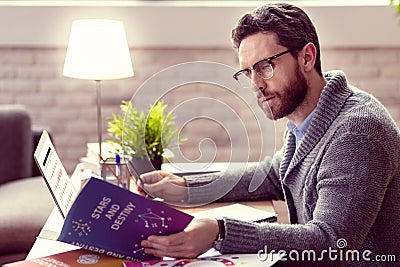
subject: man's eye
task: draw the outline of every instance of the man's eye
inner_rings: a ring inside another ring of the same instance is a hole
[[[270,69],[270,64],[268,63],[263,63],[265,64],[260,64],[259,69],[262,71]]]

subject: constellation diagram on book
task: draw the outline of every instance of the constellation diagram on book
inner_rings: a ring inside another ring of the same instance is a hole
[[[145,255],[144,250],[143,246],[142,248],[140,244],[135,244],[134,247],[133,253],[136,254],[140,252],[142,252],[142,255]],[[141,235],[141,239],[145,239],[145,236],[143,235]]]
[[[140,213],[137,215],[137,219],[135,219],[135,223],[143,223],[143,226],[145,229],[158,230],[158,234],[162,234],[163,233],[163,229],[167,229],[169,227],[168,223],[172,222],[172,218],[166,215],[164,210],[162,210],[158,212],[157,213],[152,211],[150,207],[144,213]],[[145,256],[144,250],[139,243],[134,245],[134,249],[133,252],[134,254],[141,253]],[[146,238],[144,235],[140,235],[142,240]]]
[[[90,227],[91,221],[87,222],[83,222],[82,218],[77,221],[76,220],[72,221],[73,227],[72,225],[73,232],[74,232],[80,237],[84,236],[88,236],[91,231],[91,225]],[[72,231],[67,233],[69,234],[67,235],[72,235]]]
[[[154,212],[149,208],[146,213],[144,213],[138,214],[138,219],[135,220],[135,222],[142,222],[144,223],[144,227],[148,229],[155,229],[160,228],[159,233],[160,234],[162,234],[162,229],[164,229],[168,228],[168,223],[172,221],[172,217],[165,216],[165,213],[162,209],[158,214]]]

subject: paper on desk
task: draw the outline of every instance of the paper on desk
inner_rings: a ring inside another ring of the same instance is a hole
[[[253,222],[274,222],[277,218],[277,214],[265,211],[241,204],[237,203],[225,206],[198,212],[193,215],[196,217],[207,217],[218,218],[227,217],[244,221]]]
[[[255,267],[265,267],[272,266],[282,258],[282,254],[268,254],[265,260],[259,258],[257,254],[225,254],[227,255],[222,255],[206,257],[201,257],[193,259],[162,260],[158,260],[137,262],[124,262],[124,267],[173,267],[194,266],[199,267],[222,266],[232,266]]]

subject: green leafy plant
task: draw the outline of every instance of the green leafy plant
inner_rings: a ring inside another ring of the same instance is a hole
[[[178,130],[175,126],[175,117],[172,112],[164,113],[167,105],[161,101],[157,101],[149,107],[146,114],[132,107],[131,101],[122,101],[120,108],[124,114],[113,114],[112,120],[108,122],[108,133],[112,138],[110,142],[120,145],[124,150],[124,155],[144,159],[147,155],[151,161],[162,156],[164,151],[180,144],[184,139],[177,136]]]
[[[394,5],[395,7],[395,11],[398,17],[399,15],[400,17],[400,0],[390,0],[390,5]],[[400,26],[400,19],[398,23],[399,23]]]

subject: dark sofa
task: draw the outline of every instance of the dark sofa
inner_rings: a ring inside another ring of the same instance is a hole
[[[28,112],[24,106],[18,105],[0,105],[0,153],[1,157],[0,164],[0,265],[6,263],[24,259],[32,246],[37,236],[54,206],[51,196],[47,189],[44,181],[33,159],[33,153],[43,128],[33,128],[31,124],[31,119]]]

